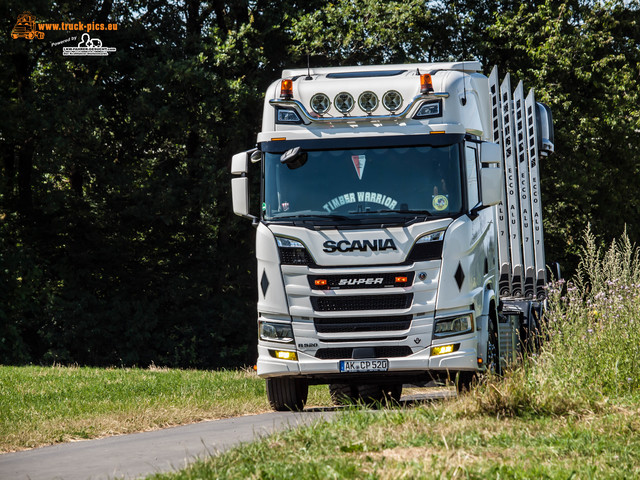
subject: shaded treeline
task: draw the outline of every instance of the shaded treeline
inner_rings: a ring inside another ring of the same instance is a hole
[[[542,165],[547,257],[573,269],[582,229],[590,221],[594,233],[604,242],[619,234],[626,223],[631,240],[640,240],[640,159],[639,120],[640,16],[638,2],[535,1],[407,1],[339,0],[334,2],[281,0],[223,1],[180,0],[8,1],[0,5],[0,112],[0,363],[76,363],[96,365],[162,365],[207,368],[248,364],[254,361],[256,292],[253,227],[231,214],[228,167],[231,154],[252,147],[261,122],[263,92],[285,67],[311,65],[394,63],[478,58],[488,71],[494,63],[537,90],[539,99],[551,105],[555,116],[557,154]],[[82,32],[47,31],[43,40],[12,39],[10,33],[19,14],[28,10],[41,22],[116,23],[118,30],[90,32],[116,51],[105,57],[65,57],[62,46],[75,46],[75,41],[53,46]]]

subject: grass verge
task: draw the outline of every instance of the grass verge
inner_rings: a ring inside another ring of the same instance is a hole
[[[55,443],[149,430],[201,421],[270,411],[265,392],[265,382],[249,370],[221,371],[205,371],[162,369],[105,369],[77,367],[15,367],[1,366],[0,371],[0,452],[13,451]],[[330,399],[326,387],[311,387],[309,405],[329,405]]]
[[[547,416],[499,417],[469,413],[467,399],[461,399],[418,408],[374,411],[354,410],[342,412],[334,422],[322,422],[310,427],[278,434],[256,443],[241,446],[220,456],[201,461],[178,473],[154,475],[148,478],[156,480],[260,479],[405,479],[468,478],[472,479],[503,478],[539,479],[636,478],[640,475],[640,422],[638,409],[619,409],[592,415],[555,417]]]

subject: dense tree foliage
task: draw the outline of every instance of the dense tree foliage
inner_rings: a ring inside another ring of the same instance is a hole
[[[252,146],[259,127],[263,92],[284,66],[321,65],[480,59],[488,70],[495,63],[537,89],[539,98],[552,106],[555,115],[557,154],[543,165],[545,221],[548,257],[573,265],[577,238],[588,221],[603,242],[620,233],[626,223],[631,240],[640,240],[640,226],[634,221],[640,206],[640,87],[640,6],[638,1],[424,1],[337,0],[333,2],[285,0],[114,0],[72,2],[51,0],[8,1],[1,4],[0,142],[0,363],[53,362],[112,365],[230,366],[251,363],[255,354],[255,281],[252,227],[231,214],[228,166],[232,154]],[[11,39],[10,33],[18,15],[28,9],[42,22],[86,22],[117,23],[118,30],[94,34],[115,51],[106,57],[64,57],[60,43],[78,32],[47,32],[44,40]]]

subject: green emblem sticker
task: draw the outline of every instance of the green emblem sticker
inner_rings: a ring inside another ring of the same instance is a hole
[[[441,211],[445,210],[448,206],[448,199],[446,196],[442,195],[437,195],[433,197],[433,203],[432,201],[433,206],[436,211]]]

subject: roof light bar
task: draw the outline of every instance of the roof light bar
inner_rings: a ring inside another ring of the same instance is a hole
[[[353,96],[347,92],[342,92],[337,94],[334,100],[334,104],[337,110],[344,115],[348,114],[354,107],[355,103]]]
[[[400,109],[403,103],[403,99],[400,93],[394,90],[390,90],[385,93],[382,99],[383,106],[390,112],[394,112]]]
[[[330,109],[331,103],[329,97],[323,93],[317,93],[312,97],[310,102],[312,110],[319,115],[326,113]]]
[[[370,91],[365,91],[360,95],[358,99],[358,103],[361,109],[365,112],[369,114],[374,111],[378,107],[379,101],[377,96],[374,92]]]

